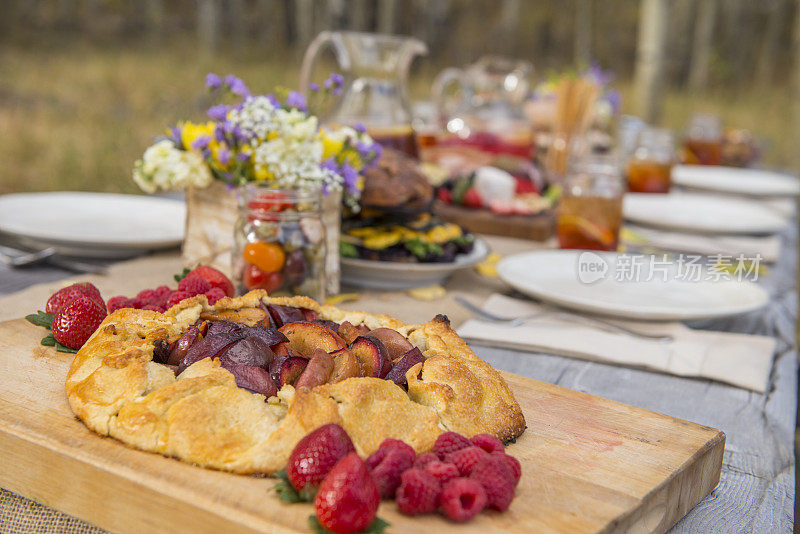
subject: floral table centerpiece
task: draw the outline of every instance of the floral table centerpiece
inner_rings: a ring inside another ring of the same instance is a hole
[[[205,122],[182,122],[168,130],[168,136],[157,140],[134,165],[133,180],[145,191],[186,189],[187,221],[183,258],[185,264],[207,263],[230,272],[232,263],[238,269],[253,268],[262,272],[247,276],[233,271],[233,277],[242,280],[242,290],[261,287],[274,291],[284,284],[277,284],[278,276],[293,252],[286,242],[270,241],[283,249],[280,254],[273,249],[273,261],[265,261],[244,244],[233,258],[234,228],[243,231],[236,222],[238,215],[246,220],[276,223],[283,215],[265,216],[263,199],[292,198],[314,199],[318,194],[319,202],[270,202],[266,211],[291,213],[312,209],[320,211],[319,223],[324,230],[323,249],[327,294],[338,292],[338,240],[341,206],[356,211],[363,184],[362,172],[380,157],[380,147],[360,128],[321,126],[316,116],[308,110],[308,102],[322,103],[340,93],[343,80],[339,74],[332,74],[322,86],[311,84],[308,101],[300,92],[279,89],[267,95],[253,95],[242,80],[231,75],[207,74],[206,86],[220,102],[207,110],[209,120]],[[272,224],[266,232],[276,235],[291,235],[292,247],[302,246],[296,234]],[[314,239],[320,238],[317,231],[308,231]],[[303,291],[301,285],[295,285],[293,291]],[[247,260],[245,268],[241,266],[241,259]],[[306,220],[306,229],[313,225]]]

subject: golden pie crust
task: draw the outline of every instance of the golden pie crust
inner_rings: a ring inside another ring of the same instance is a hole
[[[207,467],[244,474],[272,474],[284,468],[295,443],[323,423],[338,423],[347,430],[360,456],[370,455],[385,438],[401,438],[419,453],[430,451],[438,435],[448,429],[469,436],[486,431],[507,442],[525,430],[525,419],[507,384],[495,369],[477,357],[441,315],[422,325],[407,325],[389,316],[347,311],[302,297],[272,298],[259,289],[236,299],[224,298],[211,307],[203,295],[187,299],[164,313],[126,308],[110,314],[74,358],[66,380],[66,391],[72,411],[93,431],[116,438],[130,446]],[[376,378],[350,378],[337,383],[296,390],[288,384],[269,399],[236,386],[233,375],[209,358],[194,363],[176,378],[170,368],[152,361],[155,340],[177,335],[197,320],[202,312],[254,307],[262,303],[307,308],[316,311],[321,319],[395,329],[406,336],[428,359],[407,371],[408,393],[392,382]]]

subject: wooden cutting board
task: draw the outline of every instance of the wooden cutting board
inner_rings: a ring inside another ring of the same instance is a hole
[[[474,209],[446,204],[437,200],[434,205],[434,213],[446,221],[457,224],[473,233],[505,236],[536,241],[545,241],[554,235],[555,229],[555,211],[551,209],[532,215],[498,215],[487,209]]]
[[[72,356],[37,344],[45,330],[18,319],[0,324],[0,486],[116,532],[310,532],[307,521],[312,505],[283,505],[270,490],[274,482],[267,478],[241,476],[199,468],[168,458],[127,448],[120,442],[94,434],[71,414],[62,385]],[[507,513],[483,513],[467,524],[457,525],[435,515],[412,518],[399,514],[393,502],[383,502],[378,514],[392,524],[389,532],[595,532],[664,532],[714,488],[719,482],[725,436],[718,430],[504,372],[527,418],[528,430],[507,450],[522,462],[523,475],[514,501]]]

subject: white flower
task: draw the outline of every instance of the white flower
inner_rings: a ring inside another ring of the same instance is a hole
[[[134,167],[133,178],[142,190],[148,193],[153,193],[159,189],[166,190],[184,189],[188,186],[203,188],[209,186],[213,179],[210,170],[202,158],[195,153],[178,149],[171,140],[162,140],[149,147],[145,152],[141,160],[137,161]]]
[[[245,98],[241,105],[234,108],[228,113],[228,119],[233,126],[238,127],[242,134],[247,137],[263,141],[267,138],[268,134],[278,129],[280,124],[276,117],[276,109],[270,100],[265,96],[251,96]]]

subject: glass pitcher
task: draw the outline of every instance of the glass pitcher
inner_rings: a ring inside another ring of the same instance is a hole
[[[328,116],[323,118],[326,122],[351,126],[362,123],[372,138],[383,146],[397,149],[417,158],[418,152],[412,124],[412,117],[407,94],[407,78],[410,65],[415,56],[427,54],[427,46],[421,41],[413,38],[391,35],[356,32],[336,32],[322,31],[310,44],[304,56],[300,77],[301,89],[307,90],[316,59],[324,46],[331,44],[345,80],[342,95]]]
[[[534,145],[534,132],[531,124],[524,116],[523,105],[529,89],[528,79],[532,71],[532,65],[527,61],[495,56],[487,56],[463,69],[448,67],[438,75],[432,86],[432,96],[437,105],[446,131],[444,143],[469,145],[493,154],[503,154],[531,159]],[[451,98],[446,97],[446,92],[452,83],[457,85],[458,92]]]

